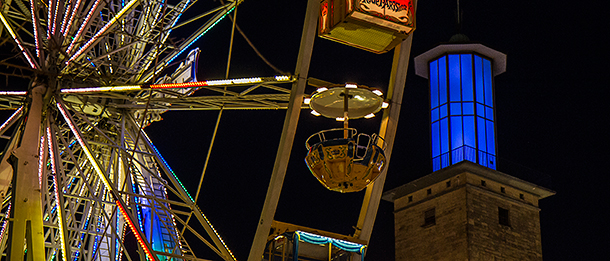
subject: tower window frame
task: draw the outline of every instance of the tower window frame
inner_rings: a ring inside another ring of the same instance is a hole
[[[499,224],[504,226],[511,227],[510,218],[510,210],[506,208],[498,207],[498,220]]]
[[[430,208],[432,209],[429,209],[424,212],[424,224],[421,226],[424,227],[424,228],[429,227],[436,225],[436,217],[435,208]]]

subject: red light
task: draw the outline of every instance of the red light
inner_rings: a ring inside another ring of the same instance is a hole
[[[147,247],[139,232],[126,212],[124,208],[119,200],[115,201],[121,213],[127,222],[134,235],[135,235],[137,240],[146,253],[149,259],[150,260],[154,260],[151,250]]]

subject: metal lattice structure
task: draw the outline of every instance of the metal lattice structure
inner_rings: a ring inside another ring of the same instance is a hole
[[[293,76],[257,77],[244,79],[197,81],[192,69],[197,63],[198,51],[189,49],[192,44],[234,10],[241,0],[209,1],[199,6],[191,19],[183,19],[197,0],[150,0],[1,0],[0,5],[0,48],[13,47],[11,54],[0,59],[1,75],[26,79],[14,90],[0,90],[0,109],[15,111],[0,127],[0,137],[8,138],[8,144],[0,157],[0,253],[9,260],[207,260],[209,252],[224,260],[236,260],[211,223],[197,206],[197,197],[189,194],[145,133],[143,127],[160,118],[162,112],[173,110],[287,109],[276,160],[248,260],[261,260],[270,233],[291,150],[306,85],[329,84],[307,77],[320,8],[318,0],[308,0],[299,55]],[[379,133],[389,144],[386,155],[389,162],[400,109],[412,37],[410,36],[395,49],[389,88],[391,106],[384,111]],[[381,172],[379,180],[367,188],[353,238],[366,243],[370,237],[386,174]],[[204,21],[194,30],[185,25],[195,20]],[[179,31],[187,38],[180,40],[172,39],[172,32]],[[211,251],[200,250],[200,245],[207,245]],[[191,51],[185,60],[181,54],[186,51]]]
[[[195,41],[233,10],[241,1],[235,0],[217,4],[196,18],[208,19],[182,42],[173,42],[169,34],[180,25],[179,20],[194,1],[184,0],[171,4],[165,1],[81,0],[72,1],[52,0],[47,1],[3,0],[0,6],[0,46],[13,46],[16,54],[0,62],[6,69],[1,74],[29,79],[31,84],[16,91],[0,91],[0,108],[16,110],[0,128],[0,135],[11,136],[0,163],[0,192],[3,200],[0,239],[0,251],[11,260],[82,260],[201,260],[197,247],[203,243],[224,260],[235,260],[230,250],[168,165],[143,130],[143,126],[159,118],[159,114],[168,110],[279,109],[288,107],[290,89],[282,86],[296,81],[290,76],[233,80],[210,81],[192,88],[158,87],[165,83],[177,83],[196,80],[185,76],[195,60],[187,60],[175,73],[166,75],[165,69]],[[126,236],[137,242],[138,249],[128,249],[125,245]],[[196,89],[207,89],[204,95],[192,95]],[[121,89],[100,86],[137,86]]]

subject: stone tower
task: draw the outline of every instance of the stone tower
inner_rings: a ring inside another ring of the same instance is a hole
[[[493,77],[506,71],[506,55],[480,44],[470,43],[467,37],[458,34],[447,44],[442,44],[415,58],[416,74],[428,79],[430,88],[431,154],[433,173],[384,193],[383,199],[394,203],[396,261],[459,260],[504,261],[542,260],[541,237],[538,201],[556,193],[547,189],[503,173],[496,170],[495,95]]]
[[[538,200],[555,194],[554,192],[495,170],[467,161],[463,161],[384,193],[383,199],[394,203],[396,261],[415,260],[419,261],[436,260],[542,260],[541,238]]]

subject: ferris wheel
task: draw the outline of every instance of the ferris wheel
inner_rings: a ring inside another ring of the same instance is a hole
[[[302,42],[299,63],[294,75],[198,81],[195,75],[199,51],[190,46],[232,12],[243,1],[227,0],[205,5],[206,10],[198,10],[198,15],[189,19],[181,18],[197,0],[168,1],[110,0],[4,0],[0,5],[0,46],[14,45],[14,53],[0,60],[0,66],[8,68],[1,73],[7,76],[28,79],[28,83],[16,90],[0,90],[0,108],[14,111],[0,127],[0,136],[8,137],[8,144],[0,159],[0,197],[2,201],[0,220],[0,252],[13,260],[134,260],[138,251],[141,260],[203,260],[197,247],[203,243],[224,260],[236,260],[231,251],[211,223],[197,205],[199,191],[194,196],[188,192],[142,128],[159,119],[160,114],[169,110],[288,109],[284,132],[289,134],[296,126],[292,119],[301,109],[309,56],[318,18],[317,2],[310,0]],[[257,259],[268,236],[274,209],[277,205],[277,186],[270,184],[250,258]],[[358,234],[370,234],[370,216],[374,217],[376,210],[363,205]],[[205,20],[182,41],[173,41],[171,33],[196,20]],[[281,184],[286,169],[273,169],[271,181]],[[406,67],[410,45],[402,49],[403,57],[396,59],[398,66]],[[280,150],[291,149],[291,138],[281,140]],[[367,190],[367,198],[380,196],[380,187],[375,192]],[[206,89],[206,95],[193,95],[198,89]],[[399,77],[393,85],[404,85],[404,78]],[[129,247],[125,240],[136,242],[137,247]],[[285,164],[287,160],[278,156],[277,160]]]
[[[0,61],[8,69],[2,72],[7,76],[30,79],[29,86],[20,86],[20,90],[1,90],[0,107],[15,111],[0,128],[0,133],[12,132],[0,166],[2,213],[0,239],[0,251],[11,260],[83,260],[134,260],[133,252],[141,251],[150,260],[200,260],[196,248],[204,243],[224,260],[236,260],[233,255],[211,223],[196,205],[197,195],[189,194],[142,128],[160,118],[159,114],[171,109],[240,109],[284,107],[291,91],[280,85],[295,82],[291,76],[285,76],[196,82],[195,73],[199,51],[189,47],[235,9],[241,1],[222,1],[194,18],[178,24],[181,17],[196,1],[186,0],[169,2],[165,1],[113,0],[39,1],[7,0],[0,3],[0,33],[3,45],[14,44],[16,53]],[[170,32],[195,19],[205,21],[181,43],[170,40]],[[198,88],[206,88],[213,93],[205,96],[189,97]],[[181,65],[173,72],[165,72],[183,52]],[[137,250],[130,249],[124,244],[127,236],[137,243]]]

